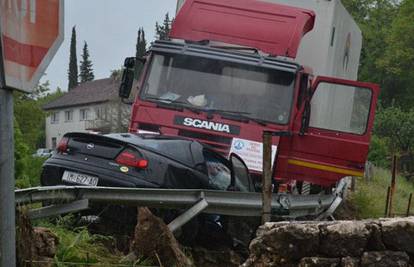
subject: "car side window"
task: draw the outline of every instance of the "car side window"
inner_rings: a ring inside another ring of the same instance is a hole
[[[222,159],[207,151],[204,152],[206,167],[210,186],[211,185],[212,185],[218,189],[223,190],[227,190],[228,186],[230,185],[231,179],[231,171],[229,167],[224,163]]]

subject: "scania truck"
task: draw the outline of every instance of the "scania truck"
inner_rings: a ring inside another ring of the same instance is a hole
[[[264,131],[274,132],[272,153],[274,183],[300,184],[304,182],[329,189],[345,176],[362,176],[369,147],[379,89],[378,85],[356,81],[361,45],[361,32],[339,0],[270,0],[266,1],[246,0],[187,0],[178,2],[178,9],[170,34],[171,40],[155,41],[144,58],[135,61],[144,64],[136,89],[136,97],[133,104],[129,132],[151,132],[192,138],[210,145],[225,156],[235,152],[245,161],[253,176],[260,177],[262,170],[262,136]],[[131,93],[134,59],[126,59],[120,97],[128,98]]]

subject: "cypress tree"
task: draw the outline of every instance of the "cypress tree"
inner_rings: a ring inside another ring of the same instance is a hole
[[[156,38],[160,40],[170,40],[169,35],[171,28],[171,21],[169,17],[169,16],[168,12],[165,16],[162,26],[157,21],[155,26],[156,30]]]
[[[169,17],[169,13],[166,13],[163,24],[164,35],[164,39],[162,40],[170,40],[169,35],[171,28],[171,21]]]
[[[137,41],[136,46],[136,58],[140,58],[144,57],[146,53],[146,49],[147,43],[145,37],[145,33],[143,28],[139,28],[138,33]],[[135,79],[139,79],[139,75],[143,67],[143,65],[138,59],[135,66]]]
[[[68,88],[69,91],[78,85],[78,68],[77,64],[76,43],[76,29],[73,25],[72,32],[70,48],[70,57],[68,73],[68,77],[69,81]]]
[[[156,37],[154,38],[159,39],[160,39],[162,29],[161,28],[161,27],[158,22],[156,22],[155,27]]]
[[[82,61],[80,63],[80,82],[83,83],[88,81],[92,81],[94,80],[94,76],[92,66],[93,65],[90,59],[89,58],[90,55],[89,54],[87,42],[85,40],[84,44],[82,57]]]

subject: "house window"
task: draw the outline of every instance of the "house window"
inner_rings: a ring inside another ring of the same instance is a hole
[[[56,137],[52,137],[52,149],[56,149],[57,145],[57,138]]]
[[[71,110],[67,111],[65,111],[65,122],[69,122],[73,121],[73,111]]]
[[[59,112],[53,112],[51,116],[50,114],[50,123],[55,124],[59,123]]]
[[[80,109],[80,121],[84,121],[89,120],[89,109]]]
[[[106,107],[97,107],[95,111],[96,113],[96,119],[105,120],[106,120],[107,116],[107,112]]]

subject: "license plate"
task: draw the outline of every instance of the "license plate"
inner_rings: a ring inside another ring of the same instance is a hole
[[[84,185],[93,186],[97,186],[98,182],[98,177],[77,173],[68,171],[65,171],[63,175],[62,180],[67,182]]]

